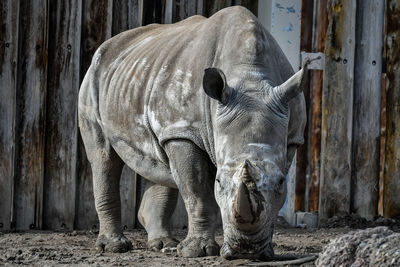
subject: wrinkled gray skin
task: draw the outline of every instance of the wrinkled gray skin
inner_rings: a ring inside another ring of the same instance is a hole
[[[285,199],[286,191],[285,178],[296,149],[302,143],[306,118],[304,99],[301,89],[307,70],[306,66],[295,74],[281,50],[273,38],[249,11],[241,7],[230,7],[222,10],[208,19],[197,15],[172,25],[150,25],[122,33],[102,44],[94,56],[81,88],[79,96],[79,123],[87,154],[92,167],[96,209],[100,220],[100,231],[96,247],[121,253],[130,249],[132,243],[124,237],[121,229],[119,183],[119,177],[124,163],[154,184],[145,192],[138,218],[148,232],[148,246],[153,249],[178,245],[178,254],[185,257],[197,257],[220,254],[226,258],[255,258],[268,259],[273,256],[271,241],[275,218]],[[189,216],[188,236],[179,244],[170,234],[168,223],[176,203],[178,189],[182,196]],[[214,239],[218,210],[221,210],[224,233],[224,243],[221,250]]]

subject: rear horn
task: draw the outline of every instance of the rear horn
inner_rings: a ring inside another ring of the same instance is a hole
[[[298,95],[302,90],[309,72],[308,65],[313,61],[307,58],[304,62],[302,68],[292,76],[286,81],[280,85],[273,88],[274,92],[281,102],[286,104],[292,99]]]

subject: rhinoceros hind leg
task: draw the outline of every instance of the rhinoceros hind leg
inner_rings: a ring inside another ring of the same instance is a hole
[[[88,158],[91,164],[93,175],[93,187],[96,209],[99,218],[100,226],[99,236],[96,243],[96,248],[102,251],[121,252],[126,252],[132,248],[132,243],[122,234],[121,219],[120,194],[119,187],[120,177],[123,165],[122,161],[118,156],[103,133],[98,123],[87,119],[88,115],[84,112],[80,111],[79,118],[80,129]]]
[[[144,226],[148,234],[148,240],[147,244],[148,248],[157,251],[167,247],[176,247],[179,242],[171,236],[170,227],[170,220],[176,206],[178,194],[178,190],[173,188],[169,188],[161,185],[155,184],[149,181],[146,181],[145,192],[142,199],[139,210],[138,215],[139,222]]]
[[[181,140],[173,140],[166,143],[165,149],[169,158],[170,167],[175,181],[183,198],[188,215],[189,224],[187,237],[178,245],[177,249],[180,256],[187,257],[199,257],[219,255],[219,246],[215,241],[214,237],[218,216],[218,206],[214,197],[214,183],[216,170],[209,158],[207,154],[193,143],[187,140],[179,139]]]

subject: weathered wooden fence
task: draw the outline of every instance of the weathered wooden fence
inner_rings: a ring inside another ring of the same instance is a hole
[[[308,141],[304,147],[298,151],[295,206],[297,211],[310,211],[318,212],[321,221],[338,214],[345,213],[355,213],[370,220],[379,215],[395,218],[400,217],[400,158],[399,79],[400,1],[390,0],[386,1],[338,0],[323,0],[319,1],[303,0],[302,39],[302,51],[310,49],[314,52],[323,52],[325,56],[324,71],[313,71],[310,81],[310,86],[305,92],[308,104],[308,128],[306,132]],[[315,19],[310,22],[310,16]]]
[[[172,23],[196,14],[208,16],[227,6],[242,5],[257,13],[257,1],[241,0],[210,1],[202,0],[55,0],[2,0],[0,6],[0,185],[0,230],[14,229],[89,229],[98,227],[98,221],[94,206],[91,171],[79,133],[77,122],[77,99],[80,83],[90,63],[93,53],[102,42],[120,32],[150,23]],[[134,173],[128,168],[124,168],[121,183],[122,222],[125,228],[135,228],[135,215],[145,183],[135,177]],[[174,220],[175,226],[182,226],[185,222],[181,217],[185,215],[181,208]]]
[[[244,0],[78,0],[2,0],[0,7],[0,229],[86,229],[99,227],[93,199],[91,171],[77,126],[77,97],[80,83],[98,46],[105,40],[122,31],[151,23],[172,23],[196,14],[208,16],[227,6],[241,4],[257,14],[258,1]],[[373,1],[351,0],[302,0],[301,51],[323,52],[325,56],[324,70],[312,71],[305,94],[308,110],[308,122],[305,145],[298,150],[295,203],[296,211],[319,211],[320,218],[325,219],[342,212],[355,213],[370,219],[378,214],[394,218],[400,216],[400,79],[400,0]],[[125,167],[121,179],[122,221],[125,229],[137,227],[135,217],[146,182]],[[185,223],[185,214],[180,200],[173,224],[182,227]]]

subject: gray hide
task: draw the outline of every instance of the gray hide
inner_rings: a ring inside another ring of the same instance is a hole
[[[178,253],[186,258],[220,254],[227,258],[256,258],[267,259],[273,256],[271,241],[275,218],[285,199],[286,191],[285,178],[296,149],[302,143],[305,124],[305,105],[301,87],[307,70],[306,66],[295,74],[286,58],[274,39],[247,9],[240,7],[229,7],[208,18],[194,16],[178,23],[169,25],[153,24],[122,33],[102,44],[95,54],[81,87],[79,98],[79,125],[93,172],[95,201],[100,221],[100,231],[96,246],[100,249],[122,252],[130,249],[131,243],[122,234],[120,220],[119,177],[123,163],[153,183],[145,193],[139,212],[139,219],[148,232],[148,246],[153,249],[178,245]],[[176,203],[177,188],[182,195],[189,218],[188,236],[179,243],[170,234],[168,222]],[[221,250],[213,238],[219,208],[221,212],[224,231],[224,243]]]

